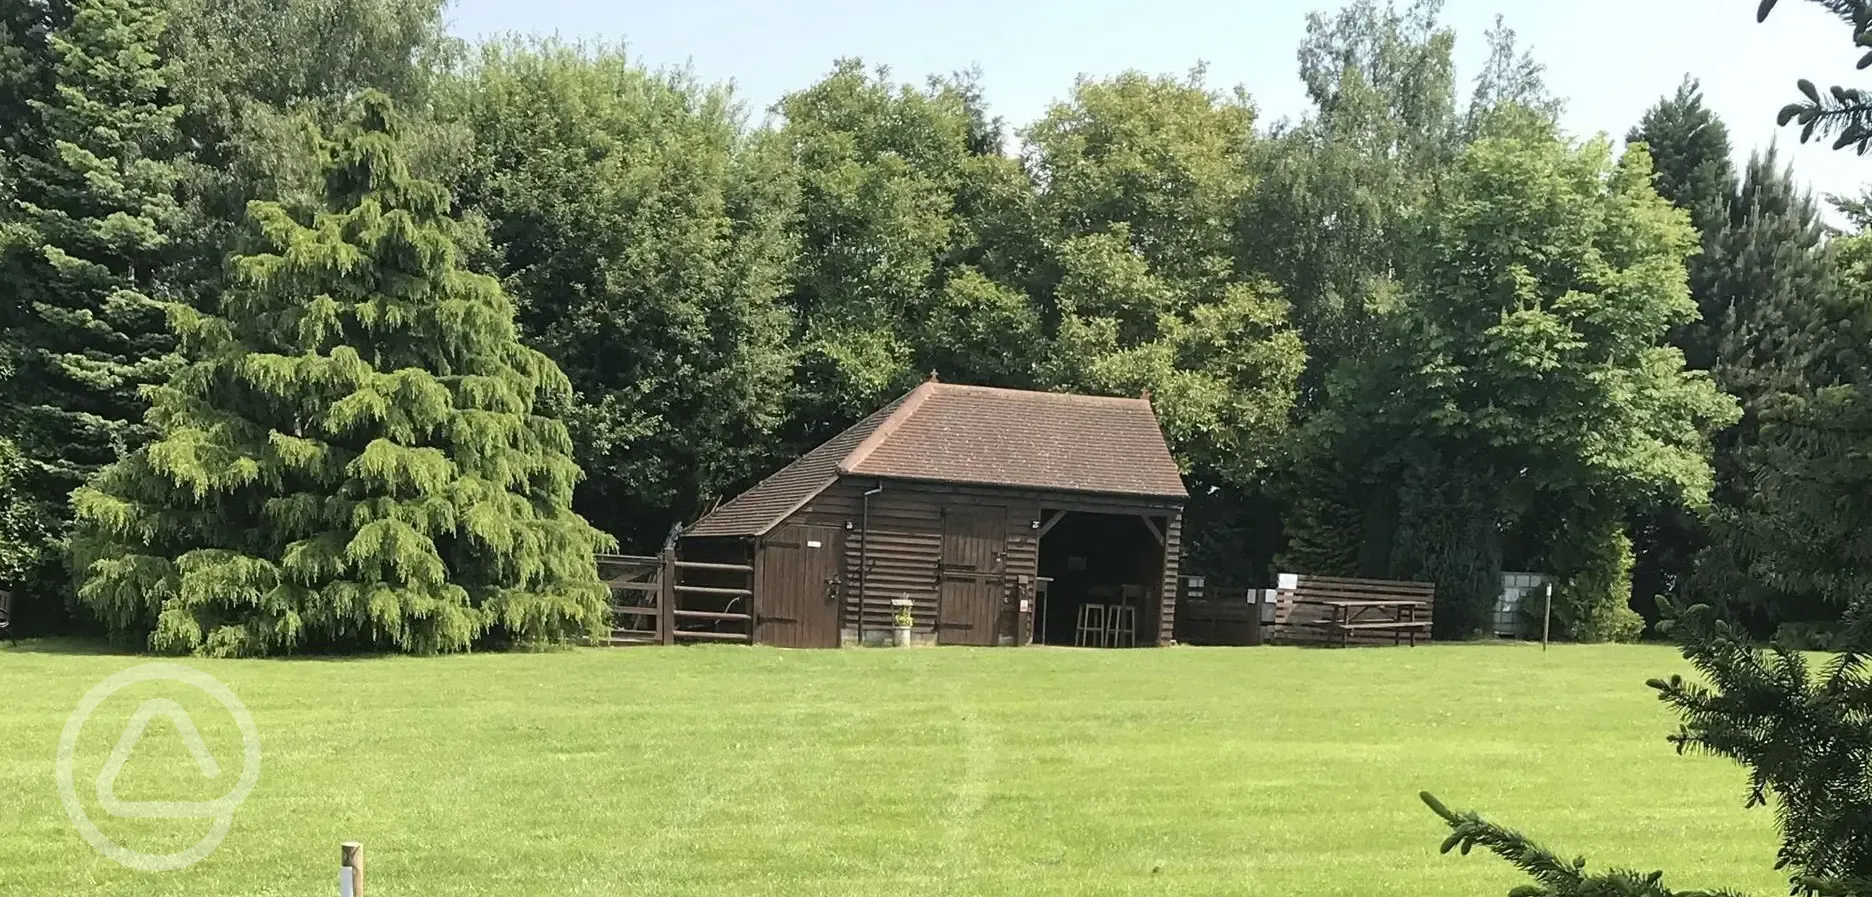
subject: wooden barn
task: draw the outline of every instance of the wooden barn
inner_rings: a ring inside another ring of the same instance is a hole
[[[907,607],[914,620],[913,641],[963,645],[1070,644],[1119,646],[1167,644],[1172,637],[1181,516],[1188,495],[1149,401],[944,384],[931,379],[698,520],[682,533],[676,551],[686,566],[751,565],[754,642],[779,646],[824,647],[888,641],[897,609]]]

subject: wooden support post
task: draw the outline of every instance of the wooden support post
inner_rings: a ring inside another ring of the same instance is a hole
[[[340,893],[341,897],[365,897],[365,863],[364,848],[361,842],[348,842],[341,843],[341,864]]]
[[[1049,531],[1063,519],[1067,512],[1063,510],[1055,511],[1053,516],[1042,523],[1038,529],[1035,536],[1036,543],[1043,538]]]
[[[661,554],[661,561],[659,574],[658,609],[659,642],[664,645],[673,645],[675,641],[675,612],[676,593],[675,589],[678,572],[674,548],[665,548]]]
[[[748,645],[756,644],[760,606],[759,584],[763,565],[761,553],[756,546],[749,552],[747,578],[749,594],[748,609]],[[836,574],[833,580],[827,587],[833,592],[833,600],[843,604],[842,582]],[[836,542],[842,549],[843,541]]]

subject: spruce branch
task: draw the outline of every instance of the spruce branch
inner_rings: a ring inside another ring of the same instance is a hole
[[[1684,655],[1706,682],[1690,682],[1679,676],[1649,683],[1683,720],[1678,732],[1669,738],[1680,749],[1733,759],[1750,772],[1747,806],[1772,805],[1782,837],[1775,868],[1790,870],[1795,892],[1865,896],[1872,873],[1872,673],[1860,651],[1844,650],[1817,671],[1804,654],[1786,646],[1756,648],[1741,630],[1718,618],[1707,605],[1667,609]],[[1849,613],[1849,633],[1863,633],[1872,610],[1862,600]]]
[[[1862,156],[1872,149],[1872,94],[1857,88],[1834,86],[1823,93],[1808,79],[1800,79],[1796,84],[1805,98],[1782,107],[1776,121],[1782,127],[1796,122],[1801,126],[1800,139],[1803,144],[1817,137],[1834,136],[1833,149],[1840,149],[1851,146]],[[1856,67],[1863,70],[1872,64],[1872,3],[1867,0],[1810,0],[1826,8],[1852,27],[1854,45],[1864,51]],[[1757,11],[1758,21],[1764,20],[1777,4],[1777,0],[1762,0]]]
[[[1451,827],[1451,833],[1439,848],[1443,854],[1455,849],[1466,855],[1476,846],[1481,846],[1517,867],[1535,880],[1536,884],[1519,886],[1509,891],[1509,897],[1739,897],[1739,893],[1731,891],[1672,891],[1664,886],[1662,871],[1643,873],[1620,869],[1588,874],[1584,857],[1567,861],[1518,832],[1488,822],[1474,812],[1454,812],[1429,792],[1422,792],[1419,797]]]

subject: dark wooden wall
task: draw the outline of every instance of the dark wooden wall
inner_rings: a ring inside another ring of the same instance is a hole
[[[1024,643],[1031,638],[1031,621],[1019,613],[1021,599],[1031,598],[1038,565],[1038,544],[1034,522],[1042,520],[1042,509],[1153,516],[1166,519],[1167,554],[1158,601],[1144,612],[1143,628],[1148,632],[1154,624],[1159,644],[1167,644],[1172,636],[1181,523],[1181,504],[1170,500],[1092,496],[975,486],[884,481],[883,491],[871,497],[867,549],[862,494],[880,484],[876,480],[848,478],[832,486],[792,514],[781,526],[791,523],[847,528],[843,626],[849,631],[885,632],[892,624],[894,598],[909,598],[920,637],[933,638],[937,615],[944,512],[949,509],[1003,508],[1007,524],[1003,583],[1005,594],[996,640]],[[868,559],[870,570],[864,581],[864,601],[860,604],[860,558]]]

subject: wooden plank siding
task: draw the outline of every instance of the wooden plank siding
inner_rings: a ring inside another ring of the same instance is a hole
[[[1053,493],[1032,490],[885,480],[882,491],[870,498],[869,545],[864,530],[864,492],[879,485],[876,480],[847,477],[813,498],[781,523],[846,528],[843,627],[881,633],[891,626],[894,614],[893,599],[909,598],[917,631],[932,634],[937,623],[944,509],[1005,508],[1007,527],[1003,584],[1004,600],[997,627],[996,642],[1021,644],[1030,640],[1031,621],[1019,614],[1020,600],[1031,597],[1038,566],[1038,541],[1034,527],[1045,509],[1128,515],[1146,515],[1168,521],[1165,531],[1169,550],[1154,614],[1147,608],[1143,628],[1150,633],[1153,618],[1159,644],[1168,644],[1174,625],[1175,585],[1181,533],[1181,507],[1175,500]],[[861,580],[860,559],[868,560],[870,571]],[[860,606],[860,581],[865,598]]]
[[[1182,514],[1180,510],[1169,519],[1164,529],[1165,543],[1164,563],[1159,588],[1157,622],[1157,645],[1167,645],[1172,643],[1174,636],[1177,588],[1180,560]]]
[[[1175,632],[1177,641],[1182,644],[1224,646],[1247,646],[1264,644],[1265,636],[1261,623],[1262,607],[1257,603],[1261,590],[1238,587],[1219,587],[1193,583],[1179,576],[1179,589],[1176,609]]]

